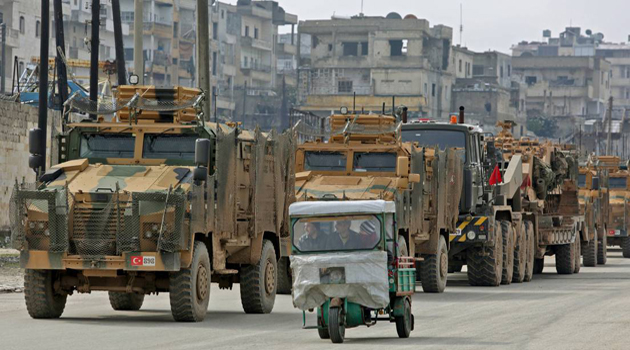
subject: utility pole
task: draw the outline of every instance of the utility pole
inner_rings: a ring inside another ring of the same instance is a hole
[[[112,0],[113,20],[114,27],[115,45],[116,62],[118,79],[118,85],[126,85],[127,81],[126,76],[125,62],[123,42],[122,28],[121,19],[120,4],[119,0]]]
[[[290,127],[290,122],[288,116],[287,110],[286,91],[286,84],[285,75],[283,75],[282,86],[282,92],[281,113],[281,130],[284,130]]]
[[[0,68],[0,74],[2,81],[1,79],[0,86],[0,92],[4,94],[5,92],[5,72],[6,60],[5,62],[6,54],[6,23],[2,22],[4,23],[0,24],[0,28],[2,31],[2,47],[1,58],[2,62]]]
[[[610,156],[612,151],[612,144],[611,146],[612,138],[612,117],[613,103],[613,99],[612,95],[609,99],[609,104],[607,113],[608,119],[608,129],[607,140],[606,155]]]
[[[63,21],[62,0],[54,0],[54,11],[55,31],[56,45],[57,49],[55,50],[57,59],[56,66],[57,66],[58,86],[60,101],[60,110],[68,98],[67,75],[67,68],[61,57],[62,53],[65,58],[65,43],[63,25]]]
[[[89,92],[90,101],[93,101],[95,106],[96,106],[98,95],[98,75],[99,53],[99,49],[100,41],[99,37],[100,23],[100,0],[92,0],[91,17],[92,18],[91,25],[91,36],[90,51],[91,55],[90,68],[90,88]],[[90,118],[96,121],[97,115],[91,113]]]
[[[198,70],[198,77],[199,87],[205,94],[206,100],[203,106],[204,120],[209,120],[212,101],[210,77],[209,35],[209,25],[208,4],[208,0],[197,0],[197,36],[198,50],[197,54]]]
[[[143,42],[143,0],[135,0],[134,3],[134,72],[138,77],[138,84],[143,86],[144,82],[144,65]]]
[[[38,151],[41,158],[39,159],[40,163],[35,167],[39,169],[38,175],[44,172],[46,165],[46,146],[47,124],[48,102],[48,63],[49,45],[50,5],[49,0],[41,0],[41,30],[40,53],[39,82],[38,124],[38,129],[40,129],[40,148]]]

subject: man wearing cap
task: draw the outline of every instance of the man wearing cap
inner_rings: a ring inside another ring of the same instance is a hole
[[[380,239],[376,232],[377,231],[376,226],[373,221],[369,220],[365,220],[360,226],[360,238],[362,243],[361,247],[367,249],[374,248]]]
[[[303,251],[317,251],[326,249],[326,239],[325,234],[322,233],[320,229],[320,224],[317,222],[307,222],[305,228],[306,234],[300,237],[298,244],[299,249]]]
[[[359,237],[358,233],[350,229],[351,221],[347,220],[341,220],[336,222],[335,227],[335,232],[330,235],[327,246],[329,250],[346,250],[359,249],[362,247],[362,243]]]

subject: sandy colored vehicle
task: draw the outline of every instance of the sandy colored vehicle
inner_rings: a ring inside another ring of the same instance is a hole
[[[278,135],[244,131],[235,126],[207,124],[199,112],[203,97],[198,90],[182,88],[156,88],[148,86],[120,86],[115,106],[93,108],[89,101],[76,97],[68,101],[69,108],[100,114],[115,113],[111,122],[100,116],[97,120],[74,123],[64,122],[64,133],[58,138],[60,163],[39,176],[37,184],[16,184],[11,203],[13,246],[21,251],[21,264],[25,271],[25,296],[28,313],[35,318],[59,318],[63,312],[67,297],[74,292],[108,291],[111,305],[115,310],[139,310],[146,295],[168,291],[173,318],[178,321],[202,321],[206,315],[212,282],[218,282],[220,288],[230,288],[235,281],[239,283],[243,309],[248,313],[270,313],[275,304],[280,237],[290,234],[285,224],[292,195],[293,139],[290,134]],[[31,130],[30,142],[32,147],[42,139],[39,130]]]
[[[606,260],[605,256],[606,252],[606,237],[610,223],[610,204],[609,173],[611,170],[611,160],[618,167],[618,158],[602,156],[600,157],[590,157],[586,164],[580,166],[578,179],[580,212],[584,215],[585,221],[585,233],[588,237],[589,243],[583,242],[582,246],[583,266],[595,266],[598,264],[605,264]]]
[[[627,164],[623,164],[618,157],[614,159],[600,159],[601,166],[606,168],[608,172],[608,187],[610,202],[610,206],[607,229],[603,238],[603,242],[608,246],[618,246],[622,248],[622,253],[624,258],[630,258],[630,180],[629,182],[630,175]],[[606,256],[606,251],[603,247],[597,259],[605,262]]]
[[[363,200],[347,201],[338,200],[334,201],[310,201],[294,203],[289,208],[292,243],[291,265],[293,270],[293,301],[295,306],[303,311],[304,328],[317,328],[320,338],[329,339],[334,343],[344,342],[346,329],[364,325],[370,327],[381,321],[395,322],[399,338],[408,338],[414,327],[414,319],[411,308],[412,296],[415,291],[415,259],[405,254],[397,243],[399,239],[396,214],[397,210],[394,202],[381,200]],[[316,309],[317,326],[306,327],[306,311]]]
[[[308,142],[297,147],[296,156],[296,201],[340,200],[344,201],[367,200],[385,200],[395,202],[399,245],[404,253],[419,258],[418,267],[424,292],[443,292],[446,286],[447,274],[447,245],[449,234],[456,230],[457,206],[460,200],[459,182],[462,175],[462,157],[459,151],[454,149],[438,150],[418,147],[411,143],[401,143],[400,130],[402,122],[398,116],[382,115],[341,114],[330,116],[331,134],[329,142]]]

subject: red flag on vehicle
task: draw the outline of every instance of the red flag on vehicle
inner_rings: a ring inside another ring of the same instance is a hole
[[[489,180],[489,184],[491,185],[495,185],[502,182],[503,181],[501,175],[498,165],[496,165],[493,171]]]

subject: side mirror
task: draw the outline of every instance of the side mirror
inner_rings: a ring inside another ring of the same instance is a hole
[[[42,168],[45,164],[45,160],[42,154],[42,150],[45,150],[45,145],[46,141],[44,131],[38,128],[30,129],[28,134],[29,150],[30,155],[29,158],[29,167],[34,170]]]
[[[409,173],[409,158],[407,157],[399,157],[397,158],[397,162],[396,169],[397,177],[405,177],[410,174]]]
[[[408,181],[411,183],[419,183],[420,181],[420,174],[409,174],[408,177]]]
[[[135,74],[131,74],[128,79],[130,84],[133,85],[137,85],[139,82],[139,76]]]
[[[593,190],[599,190],[600,188],[599,177],[593,177],[592,180],[592,186],[591,186]]]
[[[208,172],[208,168],[210,163],[210,159],[211,141],[207,139],[197,139],[195,145],[195,163],[198,167],[193,170],[193,180],[196,182],[203,182],[207,180]]]

